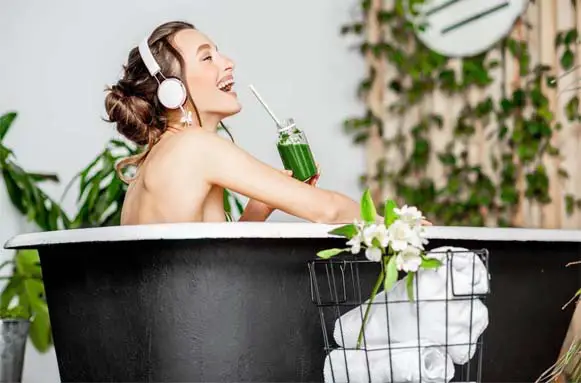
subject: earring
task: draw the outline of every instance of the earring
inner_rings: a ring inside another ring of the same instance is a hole
[[[182,112],[182,117],[180,121],[182,123],[188,127],[192,125],[193,120],[191,111],[187,111],[187,113],[183,107],[180,107],[180,108]]]

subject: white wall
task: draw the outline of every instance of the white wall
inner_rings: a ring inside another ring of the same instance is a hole
[[[0,111],[17,110],[20,116],[5,142],[14,149],[21,163],[30,170],[58,172],[63,184],[45,189],[54,197],[60,196],[66,182],[94,156],[114,133],[114,127],[102,122],[104,86],[115,80],[130,48],[134,46],[157,24],[170,19],[182,19],[192,22],[211,37],[237,64],[238,92],[244,107],[241,113],[226,122],[232,129],[238,144],[262,160],[280,168],[281,164],[275,148],[275,131],[272,123],[248,90],[247,85],[252,82],[281,118],[292,116],[307,133],[316,157],[322,168],[320,187],[338,190],[359,199],[358,176],[364,167],[361,148],[354,148],[340,129],[343,118],[363,111],[354,95],[357,84],[364,71],[363,63],[357,53],[349,50],[349,41],[339,35],[340,24],[349,21],[357,4],[357,0],[276,0],[186,0],[94,1],[62,0],[56,1],[26,0],[5,5],[0,14]],[[57,382],[58,374],[54,352],[39,356],[29,344],[25,364],[25,382]],[[0,236],[1,242],[24,229],[1,187],[0,202],[2,213]],[[72,213],[76,195],[72,192],[65,201],[65,208]],[[294,220],[284,214],[276,213],[272,220]]]

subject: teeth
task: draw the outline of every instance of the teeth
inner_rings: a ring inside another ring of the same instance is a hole
[[[220,81],[222,82],[218,83],[218,88],[221,90],[225,90],[225,88],[234,84],[234,81],[230,79],[231,80]]]

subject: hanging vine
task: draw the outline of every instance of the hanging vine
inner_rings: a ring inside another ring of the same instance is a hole
[[[387,107],[391,117],[400,119],[407,127],[383,140],[384,151],[397,150],[401,162],[398,167],[381,159],[372,178],[380,184],[389,184],[396,196],[407,204],[419,206],[432,221],[445,225],[496,226],[519,226],[516,210],[524,198],[539,207],[552,202],[546,165],[548,159],[560,156],[559,150],[551,144],[553,136],[561,127],[551,111],[547,91],[556,87],[557,81],[550,74],[556,69],[546,65],[531,65],[531,57],[526,41],[508,36],[488,52],[470,58],[454,59],[459,68],[452,68],[452,60],[433,51],[421,43],[416,35],[415,26],[405,17],[402,0],[395,0],[390,8],[372,11],[372,1],[366,0],[360,2],[362,18],[342,27],[341,33],[357,35],[362,40],[359,47],[362,54],[372,53],[375,57],[384,59],[389,76],[385,87],[396,96]],[[463,106],[452,123],[452,129],[443,150],[435,151],[429,135],[435,130],[442,131],[446,117],[420,106],[436,91],[448,97],[462,98]],[[506,92],[504,87],[500,99],[485,94],[496,84],[491,72],[501,69],[501,64],[508,59],[517,60],[520,79],[511,92]],[[384,130],[381,119],[369,109],[364,116],[344,120],[344,129],[357,145],[369,140],[370,128],[375,125]],[[555,38],[555,49],[561,49],[560,66],[567,71],[574,66],[573,46],[578,40],[577,29],[559,32]],[[470,151],[474,144],[474,136],[486,126],[485,137],[496,150],[488,154],[489,166],[471,160]],[[370,17],[376,17],[390,40],[370,43],[366,36]],[[578,96],[574,96],[567,102],[564,113],[569,121],[581,121]],[[376,69],[370,69],[367,77],[362,80],[357,92],[363,100],[367,97],[375,79]],[[581,207],[581,201],[572,195],[565,195],[566,212],[571,215],[575,208]],[[444,183],[440,174],[427,171],[431,161],[437,161],[444,174]],[[419,116],[411,127],[406,116],[412,110],[419,110]],[[565,169],[559,169],[558,174],[563,179],[569,177]],[[362,183],[366,184],[372,180],[363,175]],[[476,101],[470,94],[482,95]],[[531,26],[523,22],[524,29]]]

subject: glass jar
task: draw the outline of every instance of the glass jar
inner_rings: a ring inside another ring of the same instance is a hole
[[[306,181],[317,174],[317,169],[316,164],[305,134],[300,130],[296,126],[292,118],[282,123],[278,130],[277,148],[285,170],[292,170],[294,178],[301,181]]]

